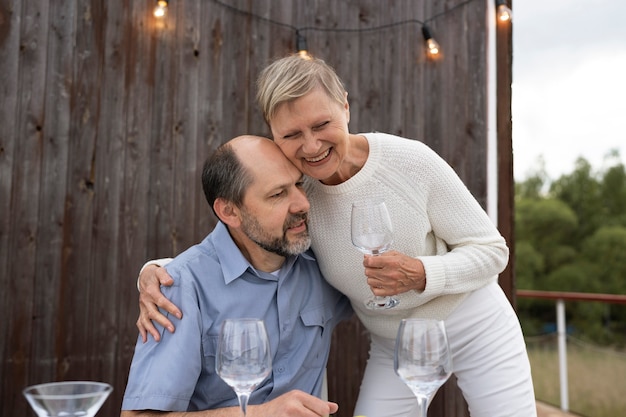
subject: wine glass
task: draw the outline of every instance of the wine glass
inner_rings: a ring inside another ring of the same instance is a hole
[[[391,220],[386,206],[384,201],[364,201],[352,203],[351,220],[351,235],[353,245],[363,253],[375,256],[387,251],[391,246],[393,239],[393,230]],[[387,309],[395,307],[399,304],[399,300],[394,297],[374,296],[364,301],[367,308],[374,310]]]
[[[452,362],[444,322],[436,320],[424,319],[403,319],[398,330],[395,348],[394,367],[396,373],[413,392],[417,399],[421,417],[426,417],[430,400],[452,373]]]
[[[234,390],[237,395],[243,415],[245,417],[249,397],[256,387],[272,372],[272,362],[268,337],[263,320],[242,318],[244,319],[226,319],[222,325],[217,348],[216,369],[217,374]]]
[[[93,417],[97,412],[112,391],[112,386],[106,383],[86,381],[68,381],[64,382],[56,382],[34,385],[23,390],[24,395],[36,414],[40,417],[72,417],[76,416],[87,417]]]

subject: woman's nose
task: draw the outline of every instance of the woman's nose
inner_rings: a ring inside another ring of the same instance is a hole
[[[319,149],[319,142],[314,133],[313,132],[303,133],[303,141],[302,148],[305,153],[310,154],[316,154]]]

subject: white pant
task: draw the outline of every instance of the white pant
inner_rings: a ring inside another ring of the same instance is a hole
[[[452,354],[453,372],[467,402],[471,417],[536,417],[536,406],[530,368],[525,344],[517,316],[499,285],[494,283],[472,293],[450,315],[445,321],[446,329]],[[394,372],[393,365],[395,340],[372,336],[369,357],[354,414],[370,417],[402,417],[418,415],[417,403],[413,394]]]

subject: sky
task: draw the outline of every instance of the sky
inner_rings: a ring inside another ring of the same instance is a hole
[[[626,22],[626,0],[519,0],[513,2],[513,80],[512,93],[514,176],[516,181],[522,181],[539,167],[539,158],[543,158],[549,179],[555,180],[564,174],[570,174],[575,168],[576,158],[585,157],[596,171],[615,163],[615,159],[604,158],[613,149],[618,149],[621,163],[626,162]]]

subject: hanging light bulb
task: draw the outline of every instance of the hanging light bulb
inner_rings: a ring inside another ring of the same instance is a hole
[[[308,52],[306,39],[297,29],[296,34],[296,48],[297,52],[300,56],[301,57],[305,59],[311,59],[311,57]]]
[[[506,0],[496,0],[496,8],[497,20],[500,22],[508,22],[512,20],[512,12],[510,8],[508,6]]]
[[[161,18],[165,16],[167,7],[168,7],[168,0],[156,0],[156,5],[154,11],[154,16],[158,18]]]
[[[438,43],[433,39],[432,35],[428,26],[424,24],[422,27],[422,32],[424,39],[426,43],[427,53],[428,56],[434,59],[440,57],[441,49]]]

